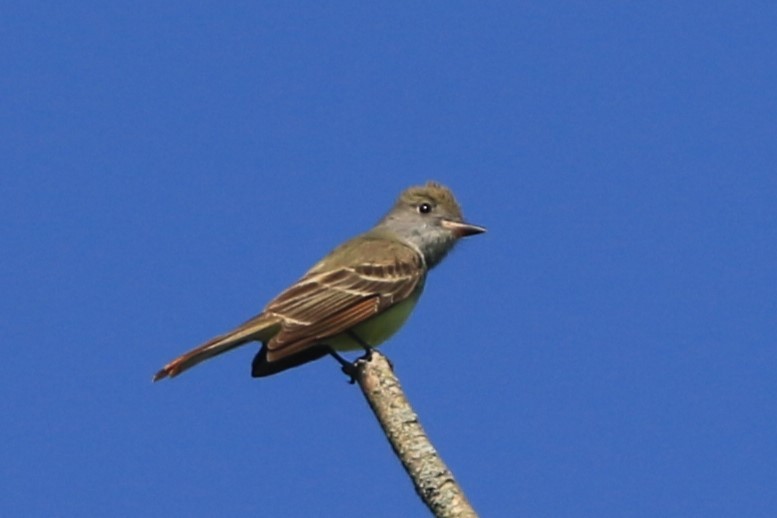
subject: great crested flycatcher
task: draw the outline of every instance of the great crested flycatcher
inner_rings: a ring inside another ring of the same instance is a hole
[[[485,228],[464,222],[460,208],[451,191],[438,183],[429,182],[423,186],[411,187],[402,193],[392,209],[371,230],[348,241],[336,248],[315,265],[299,280],[272,300],[261,313],[231,331],[214,338],[168,363],[153,377],[154,381],[167,377],[173,377],[205,360],[252,341],[261,342],[262,346],[252,363],[252,377],[267,376],[330,354],[345,364],[335,351],[374,347],[385,341],[403,325],[421,294],[428,270],[436,266],[462,237],[485,232]]]

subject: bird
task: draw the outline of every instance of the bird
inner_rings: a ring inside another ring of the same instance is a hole
[[[437,182],[430,181],[423,185],[410,187],[402,192],[389,212],[372,228],[338,246],[312,267],[298,280],[271,300],[259,314],[233,329],[210,340],[172,360],[153,376],[153,381],[174,377],[206,360],[251,342],[258,342],[262,346],[252,362],[251,377],[266,377],[331,354],[345,369],[350,364],[337,352],[364,349],[367,353],[390,338],[407,320],[423,291],[428,272],[442,261],[461,238],[486,232],[484,227],[465,222],[459,205],[450,189]]]

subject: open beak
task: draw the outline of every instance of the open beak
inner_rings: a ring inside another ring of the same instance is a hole
[[[441,223],[442,227],[451,230],[456,237],[459,238],[478,234],[486,232],[486,228],[471,224],[443,219]]]

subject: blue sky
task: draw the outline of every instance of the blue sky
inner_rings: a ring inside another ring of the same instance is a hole
[[[112,2],[7,2],[0,23],[0,197],[0,313],[5,355],[1,365],[0,510],[4,516],[355,516],[427,516],[356,387],[348,385],[334,362],[326,360],[258,381],[249,376],[253,345],[220,357],[170,382],[151,384],[151,375],[170,358],[248,318],[334,245],[374,224],[403,188],[434,178],[454,188],[468,219],[490,231],[466,241],[429,278],[425,295],[407,326],[384,347],[432,439],[482,516],[776,516],[777,465],[777,210],[777,10],[771,2],[653,3],[442,2],[384,8],[359,2],[170,2],[143,5]]]

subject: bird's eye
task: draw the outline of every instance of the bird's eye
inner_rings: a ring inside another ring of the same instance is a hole
[[[432,210],[432,205],[429,203],[421,203],[418,207],[418,209],[419,213],[424,214],[430,213]]]

